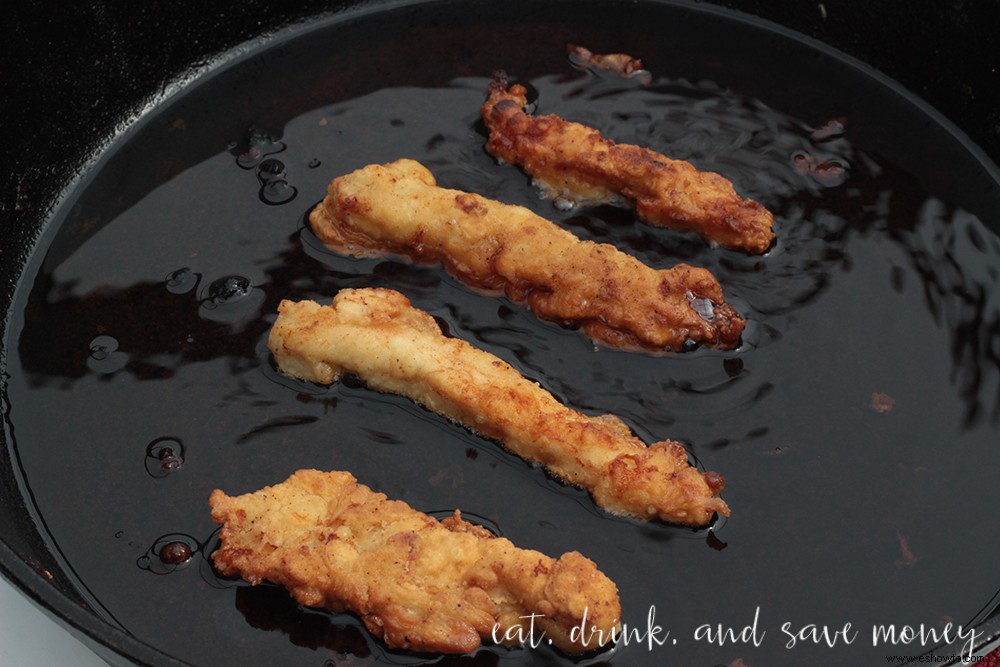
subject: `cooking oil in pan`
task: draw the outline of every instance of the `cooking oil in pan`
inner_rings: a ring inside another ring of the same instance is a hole
[[[442,23],[416,9],[328,20],[207,76],[127,132],[57,214],[24,276],[6,346],[10,433],[39,525],[96,612],[166,654],[195,665],[534,664],[828,664],[924,653],[934,646],[874,644],[867,633],[835,647],[803,639],[790,648],[781,628],[852,626],[864,634],[880,624],[973,625],[989,613],[1000,585],[993,566],[1000,534],[993,472],[999,463],[1000,296],[996,174],[929,111],[892,85],[813,45],[728,16],[657,4],[636,6],[637,15],[503,17],[491,2],[478,14]],[[520,545],[554,555],[579,549],[619,584],[626,625],[664,636],[573,661],[548,650],[484,648],[472,658],[419,657],[385,649],[353,616],[301,608],[275,585],[250,586],[214,575],[209,558],[217,540],[206,502],[214,487],[235,495],[281,481],[298,468],[348,469],[365,484],[439,517],[456,507]],[[329,388],[299,383],[276,372],[264,342],[281,298],[329,301],[339,288],[395,287],[437,318],[445,331],[500,356],[579,411],[618,414],[645,440],[681,439],[698,465],[724,473],[732,516],[703,531],[634,521],[601,513],[584,492],[560,484],[498,447],[400,398],[373,392],[350,378]],[[341,257],[321,247],[304,220],[337,174],[402,157],[422,160],[444,185],[527,206],[587,239],[610,242],[653,266],[692,263],[712,270],[748,324],[740,349],[653,355],[601,349],[577,332],[539,321],[519,305],[469,290],[436,267]],[[725,176],[775,213],[778,242],[760,258],[718,248],[684,234],[643,226],[626,208],[570,206],[540,198],[529,177],[487,155],[478,109],[497,67],[528,86],[534,110],[593,125],[618,142],[642,144]],[[579,69],[565,55],[568,42],[642,57],[649,80],[620,79]]]

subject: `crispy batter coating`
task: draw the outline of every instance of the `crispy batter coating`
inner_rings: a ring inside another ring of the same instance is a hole
[[[715,472],[702,473],[690,465],[684,447],[678,442],[659,442],[647,447],[619,418],[609,415],[590,417],[560,404],[551,394],[500,359],[461,340],[445,337],[431,315],[413,307],[405,296],[393,290],[377,288],[340,291],[330,307],[309,301],[282,301],[268,344],[281,370],[294,377],[322,384],[331,384],[343,373],[355,374],[376,390],[402,395],[497,442],[524,459],[544,465],[555,477],[588,490],[599,506],[613,513],[696,526],[708,525],[715,512],[729,515],[729,507],[717,495],[725,485],[722,476]]]
[[[728,350],[737,346],[746,321],[725,301],[720,284],[709,271],[681,264],[669,269],[656,270],[610,245],[582,241],[568,231],[522,207],[507,205],[470,193],[437,187],[433,174],[416,161],[405,159],[385,165],[371,165],[332,180],[326,198],[309,214],[310,225],[321,241],[336,251],[352,255],[397,254],[425,263],[443,263],[447,270],[468,285],[488,290],[504,291],[513,301],[524,302],[538,317],[568,326],[578,326],[591,338],[617,348],[680,351],[701,344]]]
[[[527,90],[518,83],[508,87],[505,75],[499,73],[491,83],[481,113],[490,133],[486,149],[500,160],[521,166],[550,197],[597,202],[613,201],[623,197],[634,204],[638,217],[648,224],[698,233],[707,240],[728,248],[740,249],[757,254],[765,252],[774,240],[772,214],[758,202],[739,197],[731,182],[718,174],[700,171],[686,161],[674,160],[644,147],[616,143],[603,137],[595,129],[551,115],[533,117],[525,112]]]
[[[533,619],[535,641],[543,641],[542,634],[563,652],[577,653],[598,648],[598,633],[573,631],[580,627],[600,629],[606,641],[618,627],[621,610],[616,585],[589,560],[574,550],[554,559],[539,552],[519,548],[507,540],[463,520],[458,511],[442,522],[358,483],[350,473],[300,470],[280,484],[234,498],[217,489],[210,496],[212,520],[221,525],[221,546],[213,555],[215,566],[224,575],[238,574],[254,585],[266,580],[284,585],[301,605],[358,613],[368,629],[392,648],[445,653],[463,653],[475,650],[484,639],[516,644],[518,627],[524,636]]]

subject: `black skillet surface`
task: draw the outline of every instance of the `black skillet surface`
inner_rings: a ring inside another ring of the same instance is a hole
[[[133,114],[158,74],[165,85],[200,48],[190,40],[162,50],[135,47],[151,18],[139,16],[133,33],[111,31],[134,60],[110,49],[94,62],[90,111],[53,109],[41,127],[65,143],[67,126],[86,133],[46,173],[27,156],[8,209],[27,223],[6,231],[23,264],[5,331],[5,435],[14,468],[5,470],[5,569],[71,625],[143,663],[240,664],[570,664],[548,650],[483,650],[473,658],[415,657],[383,650],[351,617],[299,609],[278,589],[218,580],[206,562],[215,542],[204,499],[213,487],[239,493],[280,481],[298,467],[349,468],[361,481],[428,512],[459,508],[520,544],[554,554],[576,548],[595,560],[620,586],[631,641],[585,664],[840,664],[931,652],[939,642],[930,636],[905,646],[871,645],[874,626],[969,627],[986,619],[1000,584],[994,565],[1000,522],[994,515],[998,405],[997,174],[982,154],[922,103],[855,62],[776,29],[701,6],[552,4],[523,6],[438,4],[367,7],[302,23],[187,74],[186,83],[121,131],[75,180],[67,176],[100,140],[115,113]],[[325,389],[287,381],[273,371],[262,343],[279,298],[330,298],[338,288],[367,285],[396,287],[439,318],[449,331],[501,356],[581,411],[617,413],[645,439],[681,438],[699,463],[726,474],[733,516],[706,532],[626,521],[596,511],[587,497],[410,403],[348,383]],[[473,294],[435,268],[336,258],[302,230],[304,215],[337,173],[402,156],[421,158],[444,184],[531,207],[588,238],[608,239],[651,264],[693,263],[711,268],[750,323],[740,350],[657,357],[596,349],[577,333],[541,324],[514,303]],[[489,73],[499,66],[529,85],[539,109],[593,124],[620,141],[643,143],[721,173],[776,212],[779,243],[766,257],[751,258],[636,224],[627,212],[609,207],[560,211],[537,195],[523,174],[486,156],[477,111]],[[567,41],[641,56],[654,77],[649,88],[576,70],[564,56]],[[164,542],[188,543],[195,556],[177,568],[156,557]],[[825,626],[838,646],[815,645],[809,632],[790,649],[788,632]],[[695,633],[705,624],[741,635],[720,646]],[[43,213],[36,197],[69,183],[64,199]],[[119,26],[113,7],[87,14],[98,27]],[[180,466],[166,473],[157,454],[170,447]],[[39,83],[61,84],[53,55]],[[833,29],[841,18],[832,2],[821,8]],[[987,121],[974,126],[988,148],[993,137]],[[834,634],[851,622],[852,644]],[[663,630],[650,645],[649,619]],[[252,35],[245,17],[233,30]]]

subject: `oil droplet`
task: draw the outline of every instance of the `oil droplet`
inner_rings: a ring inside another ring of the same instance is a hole
[[[110,336],[102,335],[93,339],[90,344],[90,354],[91,358],[98,361],[102,361],[108,358],[118,347],[118,341]]]
[[[124,368],[128,360],[128,354],[118,351],[119,343],[115,338],[107,335],[99,335],[92,340],[89,346],[89,356],[87,360],[88,369],[101,374],[110,375]]]
[[[231,275],[214,280],[207,288],[203,296],[203,306],[210,309],[235,302],[249,294],[251,290],[251,284],[249,279],[238,275]]]
[[[185,448],[181,440],[171,437],[162,437],[151,442],[146,448],[145,467],[148,473],[155,478],[162,478],[178,471],[183,467],[185,459]]]
[[[174,294],[183,294],[189,292],[195,288],[200,279],[200,274],[195,273],[187,267],[176,270],[169,274],[165,279],[166,286],[168,291]]]
[[[157,574],[168,574],[187,567],[200,548],[198,542],[192,536],[177,533],[161,536],[137,561],[138,568]]]
[[[263,289],[253,287],[250,279],[240,275],[233,274],[215,280],[204,288],[201,295],[201,303],[198,313],[199,317],[211,321],[230,325],[237,332],[260,316],[260,310],[266,299],[266,294]]]
[[[265,203],[271,205],[278,205],[286,203],[294,199],[298,190],[288,183],[284,163],[279,160],[271,158],[263,161],[256,170],[261,186],[259,197]]]
[[[257,171],[259,177],[263,183],[285,176],[285,167],[284,163],[276,159],[267,159],[258,166]]]
[[[244,142],[235,142],[230,144],[230,152],[235,154],[238,166],[245,169],[252,169],[260,164],[265,157],[281,152],[286,148],[285,144],[275,139],[261,130],[252,128]]]
[[[289,184],[285,179],[274,179],[263,185],[260,191],[260,199],[265,203],[271,205],[279,205],[284,204],[294,199],[297,194],[297,189]]]
[[[259,147],[251,146],[237,156],[237,162],[238,165],[246,169],[252,168],[254,166],[262,159],[263,155]]]

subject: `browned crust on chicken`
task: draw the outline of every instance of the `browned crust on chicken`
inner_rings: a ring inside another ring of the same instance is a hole
[[[730,181],[715,173],[698,171],[690,162],[672,159],[644,147],[616,143],[603,137],[597,130],[553,115],[532,116],[526,113],[526,89],[518,83],[508,87],[506,77],[500,74],[491,83],[481,113],[489,132],[487,150],[502,161],[518,165],[536,180],[550,197],[589,201],[607,201],[623,197],[633,204],[640,219],[651,225],[693,232],[721,246],[758,254],[766,252],[774,240],[772,214],[758,202],[739,197]]]
[[[542,387],[527,379],[502,360],[459,339],[445,337],[430,314],[412,307],[406,296],[389,289],[352,289],[339,291],[330,307],[309,301],[282,301],[268,344],[281,370],[293,377],[328,385],[344,373],[356,374],[373,389],[402,395],[499,443],[513,453],[544,466],[555,477],[590,491],[597,505],[613,513],[696,526],[708,525],[716,512],[729,515],[728,505],[718,496],[725,484],[718,472],[702,473],[690,465],[683,445],[668,440],[647,447],[619,418],[609,415],[590,417],[564,406]]]
[[[356,255],[383,253],[402,255],[423,263],[442,263],[451,274],[473,287],[504,292],[512,300],[525,303],[538,317],[567,326],[579,326],[590,338],[618,348],[679,351],[694,343],[728,350],[737,346],[746,321],[725,301],[720,284],[708,270],[681,264],[669,269],[656,270],[610,245],[585,241],[523,207],[507,205],[467,192],[437,187],[433,174],[416,161],[405,159],[385,165],[371,165],[332,180],[326,198],[309,214],[310,225],[320,240],[336,251]]]
[[[391,648],[444,653],[473,652],[483,640],[510,643],[519,627],[524,637],[534,614],[534,641],[551,640],[552,645],[569,654],[597,649],[600,636],[606,643],[618,627],[621,610],[616,586],[594,563],[574,550],[555,559],[538,552],[521,548],[463,520],[458,512],[442,522],[360,484],[350,473],[300,470],[283,483],[240,496],[229,496],[217,489],[210,495],[211,519],[221,525],[220,547],[213,555],[214,565],[222,575],[239,575],[254,585],[266,580],[285,586],[300,604],[359,614],[367,628]],[[580,627],[601,629],[601,634],[573,630]]]

